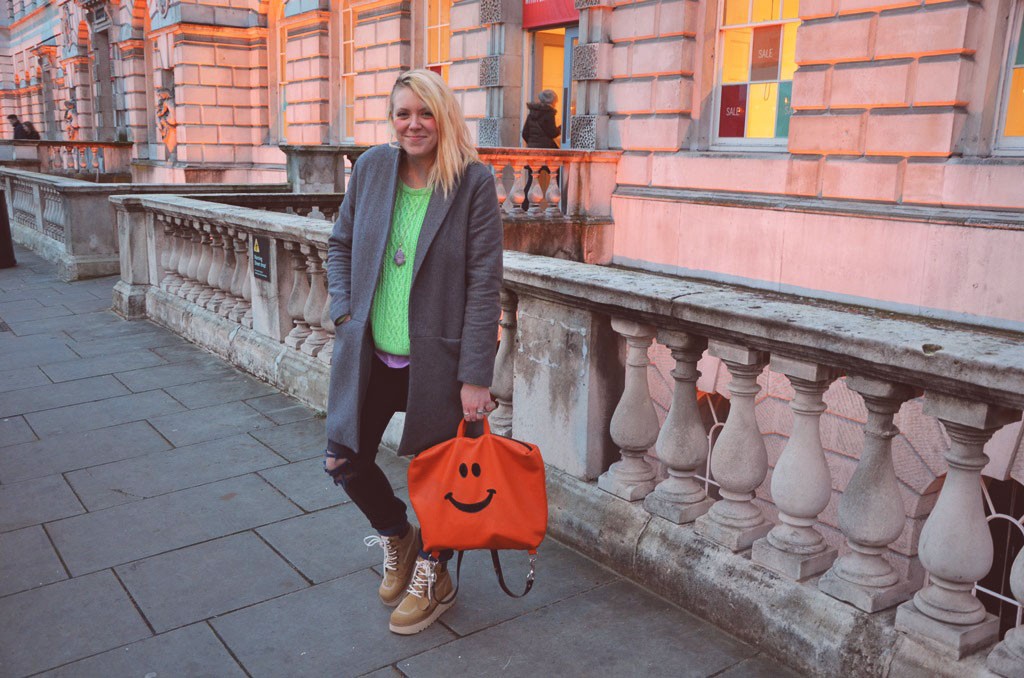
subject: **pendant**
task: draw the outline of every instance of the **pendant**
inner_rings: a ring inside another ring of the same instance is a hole
[[[394,255],[393,260],[396,266],[401,266],[405,264],[406,258],[401,246],[399,246]]]

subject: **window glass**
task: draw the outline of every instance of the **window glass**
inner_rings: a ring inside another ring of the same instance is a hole
[[[428,0],[427,5],[426,36],[426,67],[438,73],[447,81],[450,64],[449,48],[451,40],[450,29],[450,16],[451,0]]]
[[[720,51],[717,129],[716,138],[728,144],[742,143],[743,139],[759,140],[753,145],[782,146],[788,136],[791,107],[792,78],[796,70],[795,50],[799,8],[799,0],[726,0],[719,32]]]
[[[1004,144],[1014,147],[1024,148],[1024,19],[1024,11],[1019,8],[1017,14],[1017,24],[1015,34],[1015,42],[1011,44],[1011,56],[1007,78],[1007,88],[1005,94],[1005,115],[1002,135],[1009,144]]]

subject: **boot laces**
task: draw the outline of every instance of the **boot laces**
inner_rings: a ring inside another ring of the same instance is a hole
[[[364,543],[368,548],[376,545],[381,547],[385,552],[385,556],[383,566],[385,570],[398,571],[399,551],[399,538],[391,536],[372,535],[364,538]]]
[[[432,596],[433,590],[433,585],[436,580],[436,562],[422,558],[417,560],[414,573],[407,590],[408,593],[421,598],[425,597],[429,600]]]

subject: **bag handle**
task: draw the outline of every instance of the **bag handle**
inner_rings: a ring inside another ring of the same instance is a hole
[[[501,589],[509,596],[515,598],[520,598],[529,593],[532,588],[535,578],[535,565],[537,557],[535,551],[530,552],[529,556],[530,568],[526,578],[526,585],[523,593],[519,594],[513,593],[508,587],[504,579],[498,551],[492,549],[490,551],[492,559],[492,563]],[[441,604],[446,604],[453,601],[456,597],[459,590],[461,574],[461,568],[465,551],[459,550],[457,558],[455,580],[455,586],[453,591],[450,596],[443,600],[437,600]]]
[[[458,427],[457,433],[457,437],[464,437],[465,433],[466,422],[465,418],[462,418]],[[489,425],[487,417],[484,417],[482,420],[483,425],[484,435],[491,435],[491,431]]]

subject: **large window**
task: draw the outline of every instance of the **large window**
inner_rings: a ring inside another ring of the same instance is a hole
[[[351,7],[346,7],[342,12],[342,78],[344,139],[350,140],[354,138],[355,120],[355,77],[354,54],[354,14]]]
[[[795,52],[799,0],[725,0],[720,4],[718,77],[716,91],[715,139],[717,145],[751,147],[763,146],[769,148],[784,147],[788,136],[791,107],[792,79],[796,69]]]
[[[1017,5],[1009,43],[1009,51],[1002,98],[1000,131],[996,148],[1019,152],[1024,151],[1024,2]]]
[[[450,28],[450,12],[452,0],[428,0],[427,5],[426,34],[426,68],[434,71],[440,75],[447,81],[451,61],[449,53],[451,39]]]

